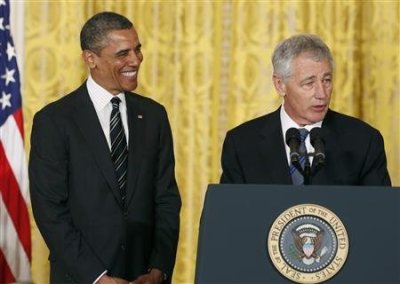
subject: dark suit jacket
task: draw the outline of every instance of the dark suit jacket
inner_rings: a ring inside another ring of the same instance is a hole
[[[322,129],[325,142],[325,152],[326,158],[325,165],[313,176],[311,184],[322,185],[391,185],[390,177],[387,170],[383,139],[378,131],[360,120],[329,110],[322,124]],[[247,122],[229,131],[224,142],[222,154],[222,170],[221,183],[283,184],[292,184],[285,148],[280,118],[280,109],[271,113]]]
[[[174,172],[174,157],[171,131],[165,109],[159,104],[150,99],[131,93],[126,93],[129,136],[129,149],[126,203],[123,207],[118,191],[118,186],[109,148],[99,121],[85,84],[77,90],[44,108],[35,115],[32,130],[29,169],[32,207],[36,222],[50,250],[51,283],[92,283],[103,271],[108,270],[108,275],[117,276],[131,281],[151,268],[158,268],[171,277],[175,260],[179,230],[179,214],[181,203]]]

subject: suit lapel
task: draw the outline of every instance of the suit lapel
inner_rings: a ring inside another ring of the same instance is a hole
[[[143,149],[144,145],[146,124],[149,117],[146,117],[146,114],[141,106],[140,102],[134,94],[127,91],[125,95],[127,106],[127,112],[129,133],[128,162],[127,190],[127,201],[126,203],[128,206],[134,194],[136,187],[137,178],[141,169],[140,164],[142,160],[141,157],[144,151]]]
[[[337,156],[337,153],[341,151],[342,144],[340,142],[341,137],[337,130],[335,126],[335,111],[328,110],[321,127],[323,137],[325,141],[325,155],[326,157],[324,166],[317,172],[313,178],[312,183],[315,184],[329,184],[333,181],[331,177],[334,172],[335,161],[331,158]]]
[[[287,162],[286,153],[283,136],[281,128],[280,115],[280,108],[272,113],[270,119],[265,119],[265,125],[260,132],[259,149],[263,156],[262,160],[266,164],[260,168],[264,169],[265,181],[269,183],[280,184],[291,184],[292,182],[289,173],[289,167]]]
[[[86,88],[86,84],[84,84],[77,90],[78,94],[78,100],[73,117],[77,126],[80,130],[91,150],[98,166],[103,174],[111,190],[119,204],[121,205],[121,198],[118,191],[118,185],[114,167],[111,157],[109,148],[95,110]]]

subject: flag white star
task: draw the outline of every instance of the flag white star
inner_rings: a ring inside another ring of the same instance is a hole
[[[6,4],[5,0],[0,0],[0,6],[6,6]]]
[[[7,106],[10,107],[11,107],[11,101],[10,103],[11,95],[12,94],[6,94],[3,90],[2,94],[2,98],[0,98],[0,102],[2,106],[2,108],[0,109],[4,110]]]
[[[7,51],[8,61],[9,61],[13,58],[11,57],[16,57],[16,53],[15,48],[9,43],[11,42],[7,42]]]
[[[5,83],[7,87],[10,82],[16,82],[14,77],[15,69],[10,70],[9,71],[7,67],[6,69],[6,73],[0,77],[3,79],[5,79]]]
[[[0,30],[5,30],[4,23],[3,25],[4,18],[1,17],[0,20]]]

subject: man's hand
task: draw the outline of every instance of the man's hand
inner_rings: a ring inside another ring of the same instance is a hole
[[[107,275],[103,275],[96,283],[97,284],[126,284],[130,283],[126,280],[119,278],[115,277],[111,277]]]
[[[162,271],[158,269],[154,268],[152,269],[151,269],[149,273],[141,275],[135,280],[132,282],[129,283],[131,284],[161,284],[164,280],[164,275]]]

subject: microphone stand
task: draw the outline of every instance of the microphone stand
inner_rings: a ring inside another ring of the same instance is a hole
[[[304,181],[304,185],[310,185],[311,183],[311,168],[309,160],[309,156],[307,153],[304,165],[304,170],[302,174],[303,174]]]
[[[307,153],[306,158],[304,164],[304,170],[301,165],[299,161],[296,161],[292,162],[293,164],[296,168],[302,175],[304,179],[303,185],[311,185],[312,181],[312,177],[323,167],[324,163],[324,159],[320,159],[319,157],[315,157],[314,153]],[[309,157],[314,157],[313,164],[311,168]]]
[[[321,128],[315,126],[310,132],[310,142],[314,147],[315,151],[311,153],[307,153],[306,149],[304,154],[299,152],[301,143],[300,131],[296,128],[290,128],[286,131],[285,138],[286,143],[290,149],[290,162],[298,171],[303,177],[303,185],[310,185],[312,182],[312,178],[322,167],[325,163],[324,144],[324,140],[321,133]],[[305,159],[303,167],[300,162],[300,157],[305,154]],[[312,167],[310,164],[310,157],[313,157],[313,162]]]

